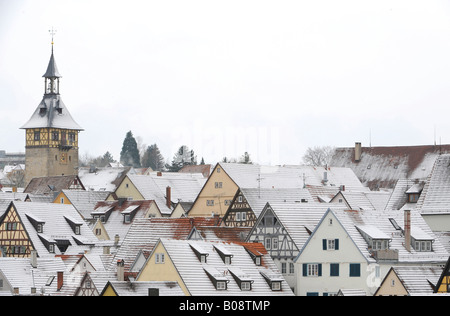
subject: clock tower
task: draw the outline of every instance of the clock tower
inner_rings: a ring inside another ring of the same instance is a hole
[[[45,87],[43,99],[26,124],[20,128],[26,130],[25,187],[33,177],[43,177],[65,175],[78,175],[78,133],[83,130],[74,120],[62,100],[60,94],[60,79],[62,78],[57,68],[53,51],[53,40],[50,60],[46,71],[43,77],[45,80]]]

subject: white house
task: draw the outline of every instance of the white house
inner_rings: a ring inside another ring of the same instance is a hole
[[[368,295],[373,295],[389,270],[392,266],[417,264],[444,265],[448,257],[448,253],[417,211],[385,211],[341,210],[330,208],[325,214],[295,260],[297,281],[296,294],[302,296],[310,296],[317,295],[322,296],[335,295],[341,290],[350,289],[363,291]]]

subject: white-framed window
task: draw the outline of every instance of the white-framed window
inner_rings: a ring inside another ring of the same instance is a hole
[[[226,290],[227,288],[226,282],[224,281],[217,281],[216,289],[219,290]]]
[[[54,244],[49,244],[49,251],[50,253],[54,253],[55,252],[54,248]]]
[[[131,222],[131,218],[130,214],[125,214],[124,217],[124,223],[130,223]]]
[[[277,282],[272,282],[271,287],[272,291],[280,291],[281,289],[281,282],[275,281]]]
[[[75,226],[75,233],[76,235],[80,235],[80,226],[76,225],[78,226]]]
[[[328,239],[327,242],[327,249],[330,250],[335,250],[335,239]]]
[[[236,221],[241,221],[241,212],[236,212]]]
[[[272,249],[278,249],[278,238],[276,237],[272,239]]]
[[[165,262],[165,257],[163,253],[159,253],[155,254],[155,263],[158,264],[164,264]]]
[[[268,250],[272,249],[271,248],[271,243],[272,239],[270,238],[266,238],[265,241],[265,248]]]
[[[319,264],[312,263],[314,264],[308,264],[307,267],[307,276],[310,277],[315,277],[319,276]]]
[[[250,291],[251,289],[251,282],[243,281],[245,282],[241,282],[241,290],[244,291]]]

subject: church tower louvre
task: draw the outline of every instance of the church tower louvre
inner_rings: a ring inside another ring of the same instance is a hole
[[[83,130],[74,120],[62,100],[60,94],[60,82],[61,76],[56,65],[53,49],[53,38],[52,40],[52,48],[50,60],[46,71],[43,77],[45,80],[45,89],[43,98],[29,120],[22,127],[26,132],[25,185],[29,183],[32,178],[65,175],[78,175],[78,138],[79,132]]]

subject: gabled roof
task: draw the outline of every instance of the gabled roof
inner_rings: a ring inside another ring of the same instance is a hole
[[[398,278],[409,295],[420,294],[430,294],[434,292],[436,286],[440,276],[441,276],[443,269],[439,267],[435,266],[424,266],[395,266],[391,268],[388,274],[387,274],[380,287],[382,286],[390,273],[394,273]]]
[[[70,202],[76,209],[84,219],[92,217],[89,215],[94,209],[96,204],[100,201],[104,201],[109,194],[109,192],[103,191],[94,191],[88,190],[90,191],[78,190],[69,190],[65,189],[61,191],[67,197]]]
[[[391,194],[389,192],[377,191],[362,192],[352,191],[340,191],[331,201],[332,204],[338,202],[338,197],[341,196],[344,198],[350,209],[359,210],[359,209],[366,210],[384,210],[389,198]]]
[[[194,296],[292,296],[293,294],[289,286],[282,276],[272,259],[268,254],[263,254],[263,265],[260,266],[256,265],[246,248],[242,245],[227,243],[165,239],[158,241],[163,245],[189,293]],[[207,259],[207,263],[202,264],[191,246],[198,246],[208,253]],[[281,282],[281,291],[272,291],[268,282],[264,276],[268,277],[274,280]],[[220,244],[221,250],[226,249],[226,254],[232,254],[231,264],[225,264],[217,248]],[[239,286],[237,279],[253,282],[250,291],[242,291]],[[216,290],[213,279],[227,282],[227,290]]]
[[[302,201],[305,203],[314,203],[313,199],[310,193],[307,189],[299,188],[241,188],[240,190],[245,197],[248,203],[257,217],[259,216],[261,212],[268,202],[271,203],[281,204],[284,203],[302,203]]]
[[[152,200],[142,200],[138,201],[102,201],[97,203],[95,207],[94,214],[96,210],[108,208],[110,212],[106,222],[103,223],[103,227],[105,228],[108,235],[112,238],[118,234],[121,240],[123,240],[131,227],[131,223],[124,223],[124,215],[131,215],[130,221],[132,222],[140,218],[144,218],[151,206],[155,202]]]
[[[383,147],[362,147],[362,152],[360,161],[355,161],[355,148],[337,148],[331,160],[330,165],[338,167],[348,167],[352,169],[363,184],[372,189],[385,188],[393,188],[395,184],[398,180],[407,178],[412,179],[425,179],[430,173],[437,157],[443,153],[450,153],[450,145],[442,145],[438,146],[428,145],[423,146],[405,146]]]
[[[430,176],[427,180],[417,204],[417,209],[423,214],[429,214],[450,213],[450,154],[446,154],[440,156],[437,158]]]
[[[63,240],[67,240],[73,246],[77,247],[77,240],[83,239],[94,245],[98,240],[77,212],[72,205],[50,203],[24,202],[15,201],[11,203],[15,208],[31,240],[34,247],[37,251],[40,257],[47,256],[55,256],[48,251],[41,239],[50,241]],[[77,219],[77,222],[83,223],[80,227],[80,235],[76,235],[66,218],[67,216],[73,219]],[[43,233],[38,233],[32,222],[35,218],[44,223]],[[55,254],[61,254],[57,246],[55,248]]]
[[[300,165],[269,166],[229,163],[218,163],[239,188],[303,188],[307,185],[323,186],[328,187],[339,187],[344,184],[347,190],[352,190],[367,191],[369,188],[364,187],[350,168],[332,167],[317,167]]]
[[[42,294],[41,290],[43,289],[47,295],[56,292],[57,284],[57,272],[65,271],[65,266],[61,259],[53,257],[37,258],[37,267],[33,269],[29,258],[10,258],[0,257],[0,275],[3,274],[6,279],[5,283],[7,282],[13,290],[13,288],[19,288],[19,295],[31,295],[31,288],[36,288],[36,295]],[[48,281],[52,279],[52,283]]]
[[[137,256],[141,251],[147,254],[149,254],[160,238],[183,239],[187,239],[194,226],[202,226],[215,225],[217,221],[215,218],[207,218],[199,217],[197,218],[139,218],[133,221],[133,223],[127,233],[109,268],[110,269],[115,269],[115,261],[123,259],[125,262],[125,271],[128,271],[134,262]]]
[[[323,217],[311,236],[313,238],[318,228],[323,222],[324,219],[330,211],[337,219],[366,260],[375,263],[376,261],[371,254],[367,243],[358,227],[372,227],[385,235],[390,237],[390,249],[398,250],[398,263],[419,263],[446,262],[448,257],[448,253],[439,240],[431,230],[420,214],[415,211],[411,211],[411,236],[417,239],[433,240],[432,251],[428,252],[421,252],[415,251],[411,246],[411,252],[406,251],[404,244],[405,240],[402,232],[404,229],[404,211],[398,210],[381,211],[365,210],[339,210],[332,206]],[[399,226],[400,231],[394,226],[393,221]],[[308,242],[303,246],[307,247]]]
[[[310,233],[315,229],[329,208],[330,207],[345,210],[346,206],[332,206],[329,204],[311,203],[267,203],[264,209],[261,213],[249,236],[257,229],[258,224],[262,219],[267,211],[271,210],[292,239],[299,250],[301,249],[310,237]]]
[[[33,178],[29,183],[25,189],[23,193],[42,194],[52,194],[55,192],[59,192],[66,189],[72,189],[73,186],[78,187],[83,190],[85,190],[84,186],[80,180],[77,175],[69,175],[65,176],[57,176],[41,177]],[[75,180],[77,184],[75,186]]]

